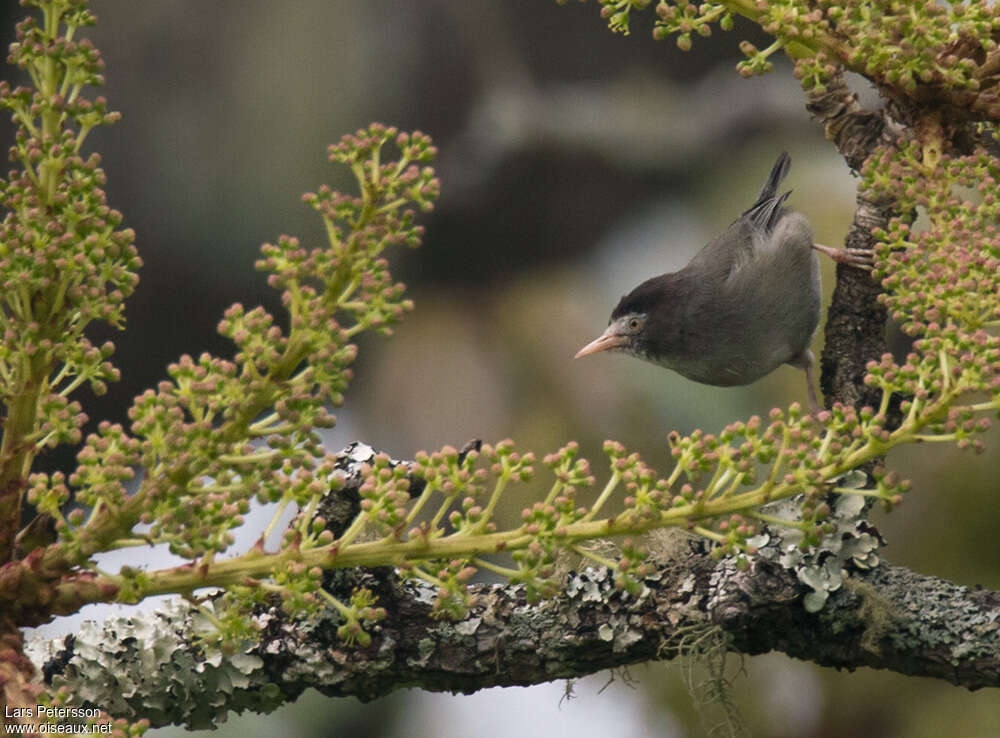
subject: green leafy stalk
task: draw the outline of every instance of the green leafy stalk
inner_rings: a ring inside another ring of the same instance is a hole
[[[76,29],[94,23],[83,2],[27,2],[42,10],[42,23],[31,17],[19,24],[10,57],[29,77],[33,85],[12,88],[7,82],[0,83],[0,107],[10,111],[19,128],[12,156],[18,166],[0,185],[0,204],[6,212],[0,229],[0,322],[5,336],[0,351],[0,399],[6,407],[0,451],[0,564],[11,558],[29,473],[36,456],[43,448],[67,442],[78,444],[86,417],[68,396],[85,382],[99,394],[119,373],[107,360],[114,346],[93,347],[83,333],[94,319],[121,327],[124,301],[137,284],[136,270],[140,265],[131,230],[120,228],[121,214],[108,208],[103,190],[104,175],[96,155],[83,159],[80,148],[92,127],[114,123],[120,116],[107,110],[103,97],[92,101],[81,94],[85,86],[102,83],[100,55],[87,41],[74,41]],[[66,499],[51,500],[50,509]]]

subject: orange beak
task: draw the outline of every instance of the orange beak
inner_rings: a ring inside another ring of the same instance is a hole
[[[601,336],[586,345],[575,354],[574,358],[580,358],[587,355],[609,350],[621,348],[625,347],[628,343],[628,337],[614,332],[610,326]]]

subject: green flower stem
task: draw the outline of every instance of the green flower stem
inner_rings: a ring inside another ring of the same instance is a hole
[[[720,496],[719,489],[730,481],[730,477],[735,473],[731,466],[721,463],[717,464],[715,472],[712,479],[706,487],[705,492],[705,497],[715,497]]]
[[[762,488],[770,500],[770,493],[774,486],[784,462],[784,452],[788,446],[789,442],[789,436],[787,426],[783,432],[782,440],[772,465],[771,471]]]
[[[730,11],[725,4],[720,4],[719,6],[707,13],[701,16],[701,20],[705,23],[709,24],[715,22]]]
[[[760,57],[766,59],[785,45],[780,39],[776,40],[770,45],[765,49],[759,52]]]
[[[37,431],[41,391],[50,368],[42,356],[37,355],[24,363],[25,370],[19,377],[19,387],[7,408],[7,416],[3,424],[3,438],[0,444],[0,562],[8,561],[13,553],[14,534],[19,526],[24,493],[23,481],[29,473],[37,451],[35,444],[25,442],[26,438]]]
[[[555,499],[562,490],[565,485],[557,479],[553,484],[542,504],[546,506],[552,504]]]
[[[911,425],[916,420],[923,405],[923,401],[918,396],[914,396],[911,400],[911,404],[904,421],[904,425]],[[921,378],[919,387],[922,389],[926,389],[926,382],[924,378]]]
[[[308,537],[310,527],[317,507],[320,501],[320,495],[313,495],[310,499],[305,508],[300,512],[298,529],[304,538]]]
[[[360,284],[360,279],[356,277],[345,286],[337,299],[338,304],[342,307],[349,309],[356,309],[351,306],[358,304],[348,300]],[[362,308],[365,306],[364,303],[359,303]]]
[[[276,510],[261,536],[261,541],[266,541],[272,534],[275,528],[291,500],[290,498],[286,496],[281,499]]]
[[[844,495],[850,495],[866,497],[876,499],[885,499],[884,495],[880,491],[860,488],[853,488],[835,487],[830,491]]]
[[[581,522],[587,522],[592,520],[597,514],[616,488],[622,477],[616,470],[611,476],[606,485],[593,505],[588,513],[583,517]]]
[[[57,432],[53,431],[39,438],[39,433],[38,432],[31,434],[25,438],[25,441],[33,444],[34,451],[36,454],[40,452],[54,439],[58,436]]]
[[[822,459],[825,458],[829,450],[830,445],[835,436],[834,430],[828,428],[825,434],[817,453],[818,458]]]
[[[438,489],[435,481],[427,481],[420,496],[411,508],[405,521],[405,526],[412,525],[416,518],[433,494]]]
[[[404,198],[400,198],[385,204],[379,207],[375,212],[379,214],[388,214],[398,209],[402,206],[406,204],[407,200]]]
[[[142,538],[120,538],[113,541],[111,547],[115,549],[126,548],[131,547],[150,546],[156,545],[159,541],[140,539]]]
[[[225,627],[222,621],[211,612],[208,607],[200,603],[193,603],[196,605],[198,612],[210,622],[217,630],[221,630]]]
[[[581,546],[573,546],[572,550],[580,556],[609,569],[614,570],[617,568],[616,562],[606,557],[604,557]]]
[[[877,414],[878,417],[885,418],[891,399],[891,391],[883,387],[882,395],[881,395],[879,408]]]
[[[28,112],[24,107],[19,105],[14,109],[14,117],[19,125],[24,127],[31,137],[38,137],[38,130]]]
[[[281,435],[289,434],[297,429],[297,426],[290,423],[283,423],[283,424],[260,427],[256,428],[252,427],[248,431],[248,436],[254,438],[261,438],[276,434]]]
[[[349,607],[345,605],[338,599],[325,590],[321,588],[318,591],[321,597],[337,610],[340,615],[346,619],[350,619],[354,616],[354,612]],[[279,593],[282,588],[278,588]]]
[[[476,532],[484,532],[491,519],[494,510],[509,482],[511,477],[512,471],[507,465],[507,459],[504,459],[504,469],[501,475],[497,480],[492,494],[483,512],[482,518],[476,526]]]
[[[447,589],[447,585],[439,578],[431,574],[425,570],[419,567],[413,567],[410,572],[414,576],[430,583],[440,588]]]
[[[957,410],[962,411],[978,412],[991,410],[996,411],[1000,411],[1000,399],[997,400],[956,407]]]
[[[324,216],[323,220],[328,239],[333,249],[334,253],[340,253],[344,247],[338,236],[335,222],[331,219]]]
[[[726,536],[701,526],[693,526],[692,531],[703,537],[721,544],[725,544],[729,541]]]
[[[517,576],[519,574],[518,570],[513,568],[500,566],[480,557],[474,557],[470,562],[476,567],[489,571],[507,579]]]
[[[729,496],[733,494],[742,482],[745,474],[740,473],[735,475],[727,488],[722,494],[723,497]]]
[[[74,541],[71,560],[75,562],[83,562],[95,553],[112,550],[117,539],[131,537],[133,529],[148,505],[148,501],[140,493],[126,498],[122,505],[113,511],[102,505],[100,499],[93,510],[85,525],[78,530],[79,535]],[[42,565],[46,567],[57,567],[65,564],[68,552],[62,545],[48,547],[43,551]]]
[[[450,494],[447,494],[430,522],[430,530],[434,531],[439,529],[440,523],[441,521],[451,508],[454,501],[457,497],[458,493],[457,491]]]
[[[749,511],[745,513],[746,517],[758,520],[765,523],[772,525],[801,530],[805,530],[811,527],[811,524],[801,521],[796,521],[778,517],[755,511]]]
[[[280,456],[281,452],[277,450],[266,451],[256,452],[248,455],[238,454],[222,454],[217,459],[222,463],[235,466],[242,464],[258,464],[269,461]]]
[[[367,517],[362,510],[357,515],[345,532],[341,536],[334,545],[338,548],[349,546],[363,531],[367,523]]]
[[[88,372],[80,372],[68,383],[59,389],[58,394],[63,397],[67,397],[74,391],[91,378]],[[52,385],[58,384],[58,377],[52,381]]]

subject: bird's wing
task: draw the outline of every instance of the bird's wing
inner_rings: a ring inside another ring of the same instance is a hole
[[[781,195],[759,201],[742,215],[740,219],[746,219],[750,221],[756,230],[766,233],[771,233],[783,213],[783,204],[791,193],[790,189]]]
[[[738,217],[725,232],[708,243],[692,260],[688,267],[696,269],[701,279],[710,280],[714,277],[726,281],[730,280],[748,264],[758,258],[761,250],[767,251],[775,228],[787,211],[783,206],[791,191],[778,195],[778,188],[790,169],[790,156],[783,151],[776,161],[755,203]]]

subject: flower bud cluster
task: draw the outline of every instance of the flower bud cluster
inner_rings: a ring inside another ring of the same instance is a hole
[[[964,157],[943,157],[933,162],[933,176],[929,176],[923,151],[914,143],[870,159],[862,169],[863,183],[875,196],[897,198],[901,210],[920,209],[926,213],[930,225],[917,232],[903,219],[894,218],[886,229],[876,230],[878,262],[876,276],[880,276],[887,291],[879,297],[906,333],[918,337],[904,367],[898,367],[886,356],[878,366],[870,366],[867,382],[914,398],[906,401],[907,410],[935,400],[945,392],[982,391],[1000,399],[1000,338],[988,329],[1000,325],[1000,199],[996,195],[1000,174],[1000,166],[986,151]],[[981,447],[963,435],[956,437],[964,446]],[[977,190],[970,201],[969,190]]]
[[[710,538],[718,544],[711,551],[712,559],[719,560],[727,556],[735,556],[739,566],[743,568],[748,564],[747,554],[751,555],[756,553],[756,548],[747,541],[757,533],[756,526],[739,514],[733,514],[723,519],[718,519],[714,521],[712,529],[716,534]]]
[[[848,65],[871,78],[882,80],[909,93],[914,92],[918,86],[936,86],[956,90],[978,90],[979,84],[975,74],[978,65],[971,56],[981,50],[988,52],[997,47],[993,39],[1000,28],[995,11],[980,3],[957,3],[941,4],[925,0],[876,6],[857,1],[846,3],[825,0],[826,14],[850,40]]]
[[[900,218],[893,219],[887,230],[878,230],[875,235],[880,239],[878,273],[889,293],[884,300],[894,317],[910,335],[924,334],[933,323],[939,330],[952,323],[967,331],[975,331],[987,323],[1000,320],[1000,301],[996,297],[1000,284],[1000,199],[996,195],[1000,171],[995,160],[984,152],[978,155],[939,160],[934,177],[928,177],[921,164],[919,152],[911,145],[894,154],[886,153],[869,161],[863,169],[866,184],[874,193],[898,196],[902,209],[922,208],[931,220],[930,226],[916,233]],[[966,193],[973,187],[978,191],[975,203],[958,193],[962,187]]]
[[[306,617],[318,613],[323,606],[325,599],[321,593],[322,588],[323,570],[319,567],[309,565],[292,557],[286,557],[271,574],[272,584],[278,588],[284,604],[289,612],[301,613]]]
[[[642,591],[644,586],[643,580],[654,572],[654,566],[648,562],[649,552],[645,546],[637,543],[630,538],[625,538],[622,543],[616,565],[615,587],[637,597]]]
[[[603,449],[608,458],[612,475],[619,478],[624,482],[626,495],[623,501],[625,509],[624,518],[639,523],[659,518],[662,511],[670,507],[675,500],[670,493],[670,485],[667,480],[659,479],[656,473],[642,461],[636,453],[629,454],[621,443],[609,440],[604,443]]]
[[[365,464],[362,468],[363,482],[359,489],[361,500],[361,513],[367,520],[370,527],[380,536],[402,537],[403,527],[407,519],[408,511],[410,481],[407,468],[403,464],[393,465],[387,454],[377,454],[371,465]]]
[[[470,558],[436,558],[420,554],[421,549],[439,540],[458,541],[492,533],[497,529],[491,516],[509,482],[529,481],[533,475],[534,455],[515,452],[512,441],[504,440],[493,446],[486,444],[459,451],[449,445],[434,453],[418,452],[410,466],[396,463],[383,454],[378,454],[362,468],[361,515],[344,535],[330,547],[334,550],[348,544],[364,531],[371,531],[385,539],[418,544],[417,555],[403,563],[403,573],[427,580],[436,586],[438,594],[434,611],[442,616],[455,617],[464,613],[468,605],[467,581],[477,571]],[[574,487],[588,483],[586,463],[573,463],[574,451],[563,450],[560,465],[564,481],[556,483],[567,492],[555,501],[571,520],[579,519],[566,509]],[[526,561],[523,568],[530,570],[538,564]],[[537,571],[527,573],[528,580],[537,576]],[[542,538],[538,529],[528,534]],[[492,479],[492,491],[485,495]],[[522,527],[528,532],[530,521]]]
[[[83,505],[91,508],[99,506],[115,509],[123,504],[127,493],[126,484],[134,478],[140,452],[140,443],[129,436],[120,425],[101,421],[97,433],[89,435],[77,458],[78,466],[68,479],[70,486],[76,490],[76,500]]]
[[[523,454],[514,451],[514,442],[508,438],[497,443],[495,447],[488,444],[482,445],[482,455],[489,467],[490,473],[499,479],[512,479],[523,482],[527,482],[534,478],[534,471],[535,455],[531,452]]]
[[[468,587],[469,582],[476,572],[476,568],[470,565],[466,559],[453,559],[446,561],[436,561],[421,565],[426,578],[430,579],[436,586],[436,595],[433,606],[432,615],[441,619],[458,620],[465,618],[473,599]]]
[[[385,608],[376,607],[378,599],[368,588],[356,588],[352,593],[349,604],[340,610],[345,622],[338,629],[338,636],[349,645],[356,643],[362,647],[367,647],[371,642],[371,637],[365,626],[370,626],[384,619],[387,614]]]
[[[323,218],[335,247],[333,255],[349,258],[363,256],[374,258],[389,245],[418,246],[424,229],[414,224],[414,207],[425,212],[430,211],[440,191],[440,183],[430,167],[418,165],[430,161],[436,154],[436,149],[422,132],[400,133],[397,129],[376,123],[351,135],[344,136],[340,142],[329,148],[329,161],[350,166],[361,185],[361,197],[348,196],[327,187],[303,197]],[[399,153],[396,160],[383,161],[384,149],[392,141]],[[382,206],[378,213],[365,212],[372,208]]]
[[[556,480],[556,495],[554,499],[560,500],[557,506],[566,514],[570,513],[576,490],[593,486],[595,479],[591,472],[590,465],[587,459],[579,458],[579,444],[574,441],[567,444],[554,453],[546,455],[543,459],[543,464],[550,469]]]
[[[674,36],[679,49],[690,50],[693,36],[710,36],[713,24],[730,31],[735,12],[751,21],[776,40],[764,51],[744,39],[739,46],[747,58],[737,65],[737,70],[744,78],[771,71],[770,55],[783,47],[795,64],[795,74],[805,89],[821,91],[826,80],[842,67],[866,76],[882,88],[894,88],[907,94],[920,94],[923,99],[938,97],[955,105],[996,115],[1000,107],[997,101],[996,77],[992,74],[1000,29],[1000,13],[992,3],[940,3],[931,1],[872,3],[868,0],[757,0],[743,3],[699,2],[692,0],[658,0],[653,35],[657,41]],[[600,0],[601,14],[613,32],[628,35],[632,11],[643,11],[652,0]]]
[[[486,469],[475,467],[481,453],[474,448],[463,454],[451,446],[444,446],[441,451],[428,454],[422,451],[417,453],[411,471],[414,477],[424,482],[422,496],[428,496],[438,491],[444,498],[441,504],[447,506],[446,513],[433,516],[439,521],[447,520],[453,531],[472,531],[481,529],[492,530],[494,525],[486,516],[481,498],[489,475]],[[437,535],[442,532],[427,523],[408,531],[409,538]],[[460,509],[450,509],[451,504],[461,498]]]
[[[494,532],[492,512],[508,482],[530,479],[533,455],[514,453],[512,441],[501,441],[496,447],[478,444],[461,452],[448,445],[435,453],[418,452],[411,465],[395,462],[384,454],[378,454],[361,467],[362,483],[359,489],[361,513],[344,534],[329,546],[334,555],[367,531],[384,540],[418,544],[417,555],[402,562],[401,569],[404,574],[430,581],[436,588],[435,613],[443,617],[462,617],[467,610],[469,599],[466,584],[476,570],[468,558],[437,558],[419,555],[420,550],[441,539],[450,541]],[[495,487],[488,501],[482,498],[492,476]]]
[[[511,584],[524,584],[527,601],[533,603],[552,596],[559,591],[561,584],[555,579],[557,542],[552,535],[535,537],[525,548],[513,552],[512,556],[517,566],[517,571],[509,577]],[[540,524],[530,518],[537,516],[531,515],[524,525],[537,525]]]
[[[91,100],[81,93],[85,86],[103,84],[101,56],[87,39],[73,40],[76,29],[94,23],[83,2],[73,1],[49,9],[44,28],[34,16],[19,22],[8,60],[29,73],[34,86],[13,87],[0,81],[0,107],[10,112],[17,128],[9,159],[17,165],[0,183],[0,207],[6,212],[0,225],[0,285],[3,303],[0,350],[0,399],[9,406],[45,385],[54,391],[26,411],[34,413],[34,428],[19,418],[18,427],[43,438],[38,444],[23,444],[32,451],[64,443],[79,443],[84,416],[77,405],[64,398],[84,382],[98,395],[120,376],[108,359],[114,350],[110,342],[95,348],[83,333],[95,319],[121,328],[125,300],[134,290],[141,261],[133,244],[134,232],[121,228],[122,214],[108,207],[104,190],[105,176],[96,153],[84,158],[80,149],[91,128],[116,122],[120,115],[108,111],[105,99]]]
[[[641,12],[651,4],[652,0],[601,0],[600,16],[607,21],[611,31],[625,35],[630,34],[630,12],[634,9]]]
[[[283,459],[279,462],[272,459],[267,469],[259,474],[259,482],[256,486],[257,499],[262,502],[294,502],[299,508],[300,512],[293,529],[298,530],[307,536],[307,540],[298,540],[297,545],[304,547],[323,545],[332,541],[332,537],[323,532],[323,526],[314,519],[311,524],[301,516],[311,513],[316,502],[320,497],[343,488],[344,474],[336,465],[337,458],[335,454],[323,453],[322,448],[310,449],[308,453],[298,452],[293,442],[283,442],[281,447]],[[255,484],[247,484],[252,490]]]
[[[902,478],[895,470],[887,471],[884,467],[879,466],[872,470],[872,476],[875,482],[875,489],[883,504],[885,510],[889,511],[903,500],[903,495],[911,489],[912,485],[910,481]]]
[[[423,506],[437,492],[443,497],[435,513],[422,520],[408,532],[407,539],[427,542],[444,536],[465,537],[495,531],[496,527],[491,519],[492,509],[482,498],[491,473],[477,465],[484,459],[491,459],[495,466],[501,454],[487,444],[481,451],[474,447],[462,452],[449,445],[434,453],[418,452],[410,469],[412,476],[422,482],[423,489],[415,505]],[[467,558],[455,559],[429,559],[420,562],[419,566],[403,569],[432,582],[436,587],[434,615],[447,618],[463,618],[470,601],[466,584],[476,571]],[[506,441],[499,444],[505,456],[512,454],[512,443]],[[411,508],[406,517],[408,523],[416,522],[416,518]],[[448,527],[441,525],[447,519]]]
[[[672,35],[677,34],[676,44],[682,51],[689,51],[692,45],[692,33],[705,38],[711,35],[712,24],[717,22],[722,30],[731,30],[733,22],[732,15],[723,3],[704,3],[698,4],[685,0],[670,2],[660,0],[656,7],[656,18],[653,33],[654,40],[663,40]]]
[[[392,284],[380,251],[392,243],[416,244],[420,234],[409,205],[427,209],[437,193],[437,183],[428,169],[418,169],[411,161],[425,161],[434,153],[428,139],[420,134],[402,134],[377,125],[334,146],[330,158],[351,164],[359,181],[360,197],[341,196],[327,189],[309,198],[332,227],[330,245],[306,250],[294,237],[283,236],[274,244],[264,244],[258,267],[270,273],[269,283],[282,291],[282,300],[291,315],[287,336],[266,310],[233,305],[220,320],[219,332],[237,344],[233,362],[203,355],[197,361],[186,356],[168,368],[172,380],[140,396],[131,410],[132,430],[140,444],[140,462],[150,473],[143,486],[153,505],[144,515],[155,539],[167,541],[174,552],[191,557],[224,550],[232,540],[231,529],[241,523],[249,500],[295,502],[304,508],[340,483],[332,456],[327,454],[315,429],[331,427],[336,420],[327,407],[341,405],[357,350],[349,336],[368,328],[385,328],[410,304],[401,299],[402,286]],[[395,477],[380,458],[372,475],[378,482],[362,488],[363,515],[382,535],[397,534],[404,518],[407,483],[401,470]],[[296,525],[287,545],[302,547],[327,543],[318,533]],[[393,140],[401,157],[382,161],[383,146]]]

